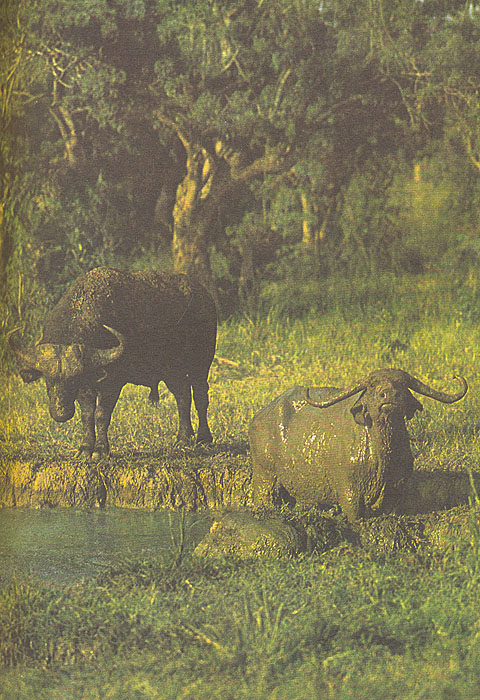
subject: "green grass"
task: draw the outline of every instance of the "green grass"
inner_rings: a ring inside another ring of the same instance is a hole
[[[480,535],[472,517],[471,535],[441,547],[388,554],[344,543],[326,554],[279,561],[198,560],[189,555],[168,559],[124,561],[96,579],[61,589],[26,580],[14,580],[0,594],[0,656],[4,665],[0,697],[9,700],[135,700],[139,699],[248,700],[364,700],[472,700],[480,695]],[[475,277],[461,284],[418,278],[339,287],[325,283],[320,311],[289,319],[285,307],[258,318],[242,318],[221,324],[217,355],[236,364],[216,360],[212,368],[210,421],[216,444],[210,459],[248,460],[247,427],[255,412],[293,383],[346,386],[374,368],[397,366],[446,391],[457,388],[451,377],[457,373],[466,376],[471,389],[463,401],[449,407],[423,397],[424,410],[408,424],[418,469],[478,470],[480,462],[478,419],[480,408],[477,380],[480,350],[480,305]],[[3,459],[73,457],[81,428],[77,417],[63,426],[50,420],[43,386],[23,386],[18,378],[8,374],[0,391]],[[125,387],[114,414],[110,435],[113,454],[129,460],[133,470],[157,455],[179,459],[173,447],[176,424],[173,398],[165,392],[157,409],[149,407],[146,388]],[[180,458],[195,461],[195,451],[185,451]]]
[[[469,548],[452,548],[440,558],[420,553],[385,558],[347,547],[320,557],[281,561],[196,561],[187,557],[177,565],[162,560],[124,562],[95,580],[59,591],[13,581],[0,598],[0,621],[3,632],[0,652],[7,664],[0,696],[10,699],[179,698],[205,699],[278,698],[288,700],[326,698],[416,699],[425,698],[476,698],[480,692],[478,574]]]

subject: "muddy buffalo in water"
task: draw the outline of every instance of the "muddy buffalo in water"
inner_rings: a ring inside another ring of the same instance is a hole
[[[51,417],[59,423],[73,418],[76,400],[80,407],[84,435],[78,454],[106,454],[110,451],[107,434],[112,412],[123,386],[128,383],[150,386],[150,399],[158,402],[158,382],[163,380],[176,399],[179,419],[178,441],[188,441],[194,436],[191,421],[191,389],[199,419],[197,442],[204,443],[211,442],[212,438],[207,419],[209,369],[214,356],[216,339],[216,312],[214,303],[207,291],[184,275],[149,271],[130,273],[100,266],[76,280],[47,317],[41,339],[32,349],[20,350],[14,347],[11,333],[10,343],[20,365],[20,374],[26,383],[45,377]]]
[[[408,389],[446,404],[459,401],[467,392],[467,382],[461,377],[456,377],[461,384],[460,392],[449,394],[432,389],[402,370],[384,369],[373,372],[348,389],[326,387],[310,389],[295,385],[255,415],[249,431],[253,467],[254,505],[271,505],[282,500],[309,506],[326,506],[339,505],[350,521],[377,511],[390,509],[398,496],[398,489],[413,470],[413,461],[405,419],[410,419],[423,407]]]

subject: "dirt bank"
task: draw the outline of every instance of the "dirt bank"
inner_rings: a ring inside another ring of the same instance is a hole
[[[0,466],[0,506],[42,507],[71,506],[82,507],[111,506],[152,510],[160,508],[184,508],[188,510],[213,509],[223,507],[243,507],[251,504],[251,470],[246,456],[230,454],[220,452],[216,454],[194,455],[183,454],[156,458],[141,458],[137,455],[107,459],[97,463],[71,459],[57,459],[46,462],[41,459],[21,460],[10,460]]]

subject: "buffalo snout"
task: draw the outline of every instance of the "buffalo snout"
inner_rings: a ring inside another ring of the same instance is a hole
[[[63,423],[69,420],[74,417],[75,411],[75,407],[73,403],[71,406],[67,406],[60,404],[54,404],[50,403],[49,410],[52,419],[59,423]]]
[[[71,419],[75,413],[75,406],[74,402],[77,394],[77,387],[73,386],[71,382],[50,381],[46,379],[47,392],[49,399],[49,411],[52,419],[59,423],[64,423]]]
[[[403,418],[410,413],[409,407],[412,397],[408,391],[403,387],[396,386],[391,384],[384,384],[374,389],[366,399],[369,414],[373,420],[389,418]]]
[[[387,418],[404,418],[411,419],[416,411],[421,411],[423,408],[421,403],[415,399],[409,390],[402,386],[388,385],[377,388],[376,397],[374,403],[380,417]],[[375,408],[371,406],[371,413],[375,414]]]
[[[390,416],[396,414],[403,417],[405,415],[405,411],[402,408],[402,406],[395,402],[388,402],[388,401],[381,404],[380,409],[380,413],[385,416]]]

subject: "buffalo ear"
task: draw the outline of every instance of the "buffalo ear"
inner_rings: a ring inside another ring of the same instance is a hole
[[[43,375],[40,371],[33,369],[20,369],[19,373],[23,381],[27,384],[38,380]]]
[[[405,416],[407,420],[411,419],[417,411],[423,411],[423,405],[408,391],[409,396],[405,412]]]
[[[368,411],[366,404],[361,401],[363,394],[362,394],[357,401],[351,408],[350,410],[356,423],[362,426],[369,428],[372,424],[372,420]]]

